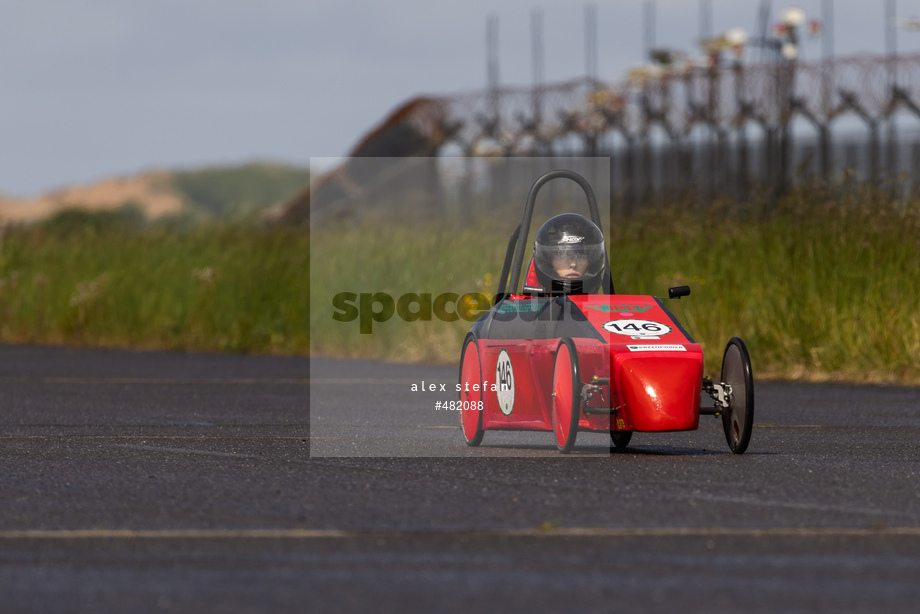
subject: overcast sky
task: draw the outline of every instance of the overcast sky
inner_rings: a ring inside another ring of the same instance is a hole
[[[584,75],[584,2],[538,2],[534,0],[397,1],[223,0],[6,0],[0,13],[0,193],[19,197],[70,184],[154,168],[234,163],[263,158],[306,165],[311,157],[340,156],[397,104],[419,93],[451,93],[484,87],[486,76],[485,22],[492,11],[499,16],[500,81],[504,84],[527,84],[531,82],[530,25],[532,8],[543,9],[546,82]],[[599,77],[614,82],[642,59],[642,2],[638,0],[597,0]],[[835,0],[835,44],[838,54],[884,51],[884,3],[879,0]],[[657,0],[657,44],[694,51],[698,32],[699,0]],[[760,0],[711,0],[714,33],[737,27],[753,31]],[[920,52],[920,32],[899,31],[898,44],[901,52]],[[920,0],[898,0],[898,16],[920,16]],[[795,2],[811,16],[820,17],[820,0]],[[820,57],[821,42],[808,42],[802,50],[806,59]],[[774,22],[789,3],[773,0]]]

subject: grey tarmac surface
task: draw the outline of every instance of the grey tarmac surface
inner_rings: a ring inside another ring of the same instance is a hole
[[[392,611],[558,610],[579,607],[617,611],[904,611],[916,611],[920,590],[920,395],[917,389],[757,382],[757,426],[747,455],[730,455],[717,420],[703,417],[700,430],[690,433],[636,434],[629,449],[611,454],[603,435],[580,437],[574,454],[559,456],[548,433],[487,433],[480,449],[463,444],[454,412],[433,409],[441,393],[411,393],[412,382],[456,384],[456,368],[296,358],[1,347],[0,357],[0,611],[192,611],[251,612],[357,610]]]

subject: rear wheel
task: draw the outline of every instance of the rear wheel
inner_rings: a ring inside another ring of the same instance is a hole
[[[626,448],[629,444],[633,433],[632,431],[611,431],[611,437],[613,445],[617,448],[620,449]]]
[[[723,426],[727,442],[733,453],[740,454],[744,453],[748,446],[752,432],[754,409],[754,394],[752,368],[748,351],[743,341],[738,337],[733,337],[726,346],[722,364],[721,381],[731,387],[729,406],[722,413]]]
[[[563,338],[559,343],[554,361],[552,395],[552,413],[553,429],[556,440],[557,448],[563,454],[569,453],[574,446],[577,434],[580,409],[581,384],[579,378],[579,369],[577,353],[574,342],[569,338]]]
[[[475,337],[470,333],[465,340],[461,356],[460,373],[460,382],[461,390],[459,394],[461,405],[458,411],[460,427],[468,446],[479,446],[483,437],[483,404],[481,363],[478,345]]]

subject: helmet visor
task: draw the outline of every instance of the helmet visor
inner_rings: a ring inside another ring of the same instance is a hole
[[[535,245],[535,265],[553,279],[561,281],[566,280],[591,279],[603,270],[605,254],[604,243],[589,245],[582,244],[564,245],[554,245],[544,246],[539,244]]]

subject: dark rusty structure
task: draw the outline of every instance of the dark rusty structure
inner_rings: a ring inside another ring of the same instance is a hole
[[[364,190],[369,186],[378,186],[380,181],[395,181],[396,177],[379,177],[382,165],[369,162],[367,158],[416,158],[433,159],[450,136],[447,111],[443,99],[418,97],[403,104],[395,110],[378,126],[361,139],[349,154],[347,161],[339,167],[317,179],[314,185],[303,190],[285,208],[280,222],[290,224],[302,224],[310,222],[311,191],[318,208],[311,211],[315,222],[347,209],[350,204],[361,199]],[[423,185],[431,180],[431,169],[420,169],[413,164],[414,174],[407,167],[398,179],[407,184],[417,183],[421,180]]]

